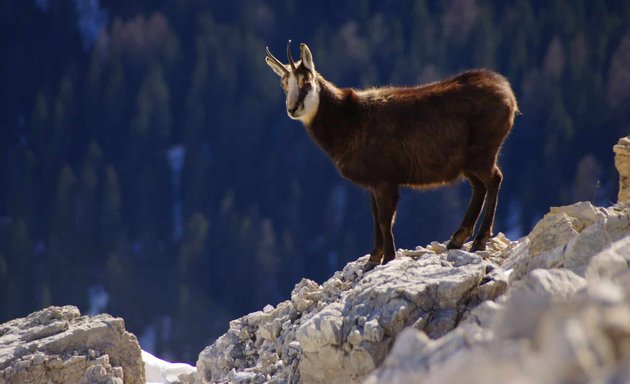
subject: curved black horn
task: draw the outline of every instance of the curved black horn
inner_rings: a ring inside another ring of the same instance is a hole
[[[272,54],[267,45],[266,49],[266,53],[269,58],[273,60],[276,64],[285,69],[285,72],[288,72],[288,70],[286,70],[286,68],[283,63]]]
[[[289,38],[287,46],[287,54],[292,71],[296,72],[296,69],[294,61],[292,57],[290,47],[291,41]]]

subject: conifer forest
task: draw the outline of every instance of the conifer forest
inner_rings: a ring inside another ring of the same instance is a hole
[[[451,0],[250,1],[192,0],[2,0],[0,12],[0,323],[51,305],[75,304],[85,313],[105,312],[124,318],[128,329],[138,335],[143,348],[162,357],[194,362],[199,351],[227,329],[227,321],[289,297],[292,287],[304,277],[320,282],[349,261],[368,253],[373,245],[369,194],[341,177],[327,156],[311,141],[301,124],[288,118],[278,78],[264,62],[266,45],[283,61],[288,39],[309,44],[319,72],[339,86],[360,88],[383,85],[412,85],[435,81],[466,69],[484,67],[500,72],[512,83],[521,111],[498,159],[505,175],[494,228],[514,240],[526,234],[551,206],[586,200],[601,205],[616,201],[618,179],[611,148],[621,136],[630,135],[630,2],[614,0],[517,0],[513,1]],[[470,198],[470,185],[464,182],[442,189],[402,192],[395,229],[397,246],[409,249],[435,241],[445,242],[457,227]]]

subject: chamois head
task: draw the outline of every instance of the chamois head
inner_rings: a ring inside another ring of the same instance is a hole
[[[267,47],[265,61],[271,68],[281,79],[281,85],[286,95],[286,107],[288,116],[292,119],[301,121],[305,124],[309,124],[315,115],[319,104],[319,87],[312,55],[310,50],[306,44],[300,44],[300,59],[297,63],[292,59],[290,48],[291,40],[289,40],[287,46],[287,53],[289,64],[285,65],[272,54]]]

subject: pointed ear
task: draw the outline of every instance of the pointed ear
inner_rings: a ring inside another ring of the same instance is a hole
[[[271,58],[267,56],[265,60],[267,64],[278,76],[283,77],[288,71],[288,69],[283,65],[279,63]]]
[[[301,59],[304,66],[313,74],[315,74],[315,67],[311,51],[307,45],[303,43],[300,44],[301,55]]]

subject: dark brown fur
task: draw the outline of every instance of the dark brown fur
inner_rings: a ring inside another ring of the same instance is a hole
[[[400,186],[423,188],[443,185],[465,177],[470,181],[473,188],[472,198],[461,225],[448,242],[448,248],[460,248],[472,234],[484,201],[486,206],[484,218],[471,250],[483,250],[491,235],[498,193],[503,176],[497,164],[498,152],[513,125],[514,117],[518,110],[516,99],[507,80],[497,73],[487,70],[471,70],[442,81],[415,87],[394,87],[360,91],[348,88],[339,89],[319,75],[320,99],[317,113],[307,128],[309,134],[333,160],[340,173],[348,179],[368,189],[371,194],[374,223],[374,245],[369,264],[386,263],[395,257],[395,248],[392,230]]]

